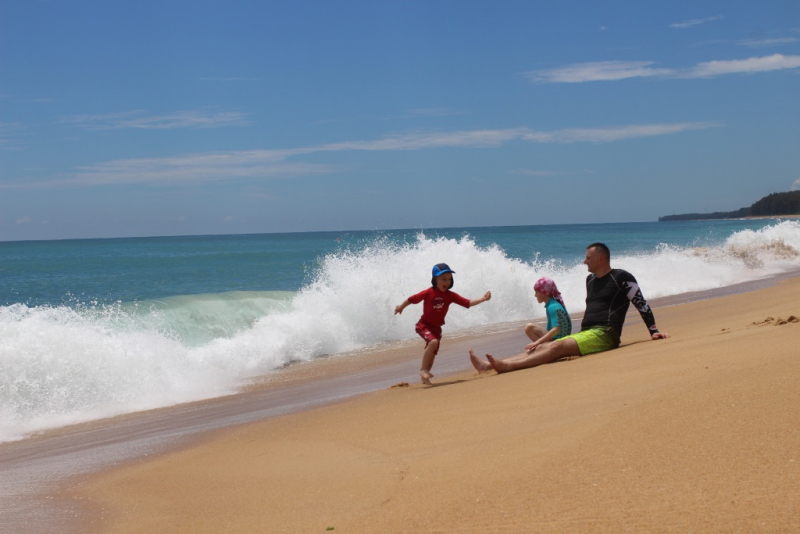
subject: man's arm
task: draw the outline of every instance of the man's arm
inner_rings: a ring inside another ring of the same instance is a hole
[[[655,322],[655,318],[649,305],[645,299],[638,284],[631,274],[631,279],[625,282],[627,293],[627,297],[637,310],[645,323],[653,340],[669,338],[669,334],[659,332]]]

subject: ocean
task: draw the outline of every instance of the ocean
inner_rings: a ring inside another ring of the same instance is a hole
[[[0,441],[19,440],[39,431],[128,413],[230,394],[295,362],[319,359],[412,339],[421,310],[413,305],[401,315],[393,315],[394,306],[429,285],[432,265],[446,261],[456,273],[454,291],[472,299],[492,290],[493,300],[472,309],[451,308],[443,335],[479,328],[502,329],[504,324],[544,317],[544,309],[534,301],[532,285],[541,275],[555,279],[571,313],[583,311],[586,270],[582,263],[586,245],[601,240],[612,249],[612,265],[634,273],[648,299],[722,287],[796,270],[800,267],[800,220],[732,220],[403,230],[16,242],[0,243]]]

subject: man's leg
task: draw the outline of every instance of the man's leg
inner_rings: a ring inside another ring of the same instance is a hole
[[[538,346],[531,354],[524,353],[502,360],[493,358],[490,354],[486,355],[492,367],[499,373],[507,372],[536,366],[553,362],[563,357],[581,355],[577,342],[573,338],[568,338]]]
[[[479,373],[483,373],[492,370],[493,368],[490,363],[482,360],[476,356],[472,349],[470,349],[469,352],[471,362],[473,366]]]

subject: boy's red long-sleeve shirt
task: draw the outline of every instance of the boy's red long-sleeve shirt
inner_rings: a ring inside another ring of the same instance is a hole
[[[445,317],[452,302],[466,308],[470,308],[470,300],[452,291],[448,290],[443,292],[433,287],[424,290],[408,298],[408,301],[413,304],[423,302],[423,313],[420,321],[434,327],[440,327],[445,324]]]

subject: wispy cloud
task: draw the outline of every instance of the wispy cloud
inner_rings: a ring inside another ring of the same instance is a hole
[[[679,29],[686,29],[705,24],[705,23],[723,19],[726,18],[722,15],[717,15],[703,18],[686,20],[686,21],[675,23],[669,25],[670,28]]]
[[[722,126],[715,122],[691,122],[685,123],[634,125],[607,128],[585,129],[565,129],[553,132],[532,132],[525,135],[524,140],[546,143],[572,143],[579,142],[604,143],[628,139],[673,134],[687,131],[707,129]]]
[[[453,116],[462,115],[466,113],[460,109],[445,107],[439,107],[437,108],[421,108],[409,110],[408,115],[416,117],[422,116],[423,117],[430,117]]]
[[[721,125],[713,122],[692,122],[665,124],[632,125],[603,128],[578,128],[549,131],[539,131],[528,128],[490,129],[444,132],[419,132],[389,136],[374,140],[348,141],[294,149],[237,151],[187,155],[174,157],[115,160],[81,168],[68,177],[35,183],[0,184],[0,188],[78,187],[121,184],[141,184],[168,185],[193,183],[238,181],[245,179],[283,178],[330,173],[342,170],[340,166],[306,163],[292,160],[302,155],[354,151],[393,151],[441,148],[491,148],[514,142],[557,143],[563,144],[584,142],[593,143],[604,143],[628,139],[649,137],[717,127]]]
[[[210,112],[202,110],[191,110],[175,112],[159,115],[149,115],[144,109],[124,112],[95,115],[78,115],[61,118],[60,122],[94,130],[125,129],[192,129],[213,128],[242,125],[247,123],[247,118],[245,114],[238,112]]]
[[[0,122],[0,135],[16,131],[18,131],[22,128],[22,124],[18,122]]]
[[[14,102],[25,103],[51,103],[55,102],[55,99],[51,97],[19,97],[7,94],[0,94],[0,100],[9,100]]]
[[[320,146],[314,151],[323,152],[353,150],[376,151],[412,150],[430,148],[457,147],[469,147],[480,148],[498,146],[513,140],[520,139],[530,130],[526,128],[517,128],[513,129],[491,129],[445,132],[418,132],[401,135],[391,135],[378,140],[354,141],[335,143]]]
[[[611,81],[632,78],[660,76],[666,76],[673,72],[669,69],[656,68],[650,67],[654,61],[602,61],[600,62],[579,63],[556,68],[522,73],[531,81],[541,83],[578,83],[594,81]]]
[[[546,177],[559,176],[564,174],[560,172],[550,171],[530,169],[521,168],[519,169],[514,169],[508,172],[511,174],[527,176],[536,177]]]
[[[28,224],[32,222],[32,220],[30,216],[27,215],[20,218],[15,219],[15,224],[20,225],[24,224]]]
[[[253,81],[257,80],[255,78],[237,77],[202,77],[198,79],[201,81],[228,82],[236,82]]]
[[[792,191],[796,191],[800,190],[800,178],[799,178],[795,180],[792,185],[791,188]]]
[[[699,63],[688,69],[652,68],[653,61],[608,61],[574,64],[547,70],[531,71],[522,74],[534,83],[580,83],[598,81],[613,81],[631,78],[644,78],[648,77],[665,78],[700,78],[734,74],[746,74],[800,68],[800,56],[785,56],[777,53],[769,56],[755,57],[738,60],[717,60]]]
[[[800,42],[800,38],[790,37],[784,37],[780,38],[749,39],[742,40],[737,43],[739,46],[755,48],[770,47],[788,45]]]
[[[201,154],[190,154],[179,157],[117,160],[84,167],[68,179],[48,183],[47,185],[74,185],[83,186],[140,183],[163,184],[216,182],[236,181],[249,178],[284,177],[319,174],[332,172],[336,167],[325,165],[286,161],[289,157],[306,151],[254,150]]]
[[[685,77],[692,78],[711,77],[729,74],[750,74],[780,70],[800,68],[800,56],[786,56],[779,54],[761,57],[755,57],[739,60],[728,60],[712,61],[700,63],[684,74]]]
[[[17,143],[19,136],[23,135],[23,128],[22,124],[18,122],[12,123],[0,123],[0,149],[5,150],[18,150],[20,149]]]

